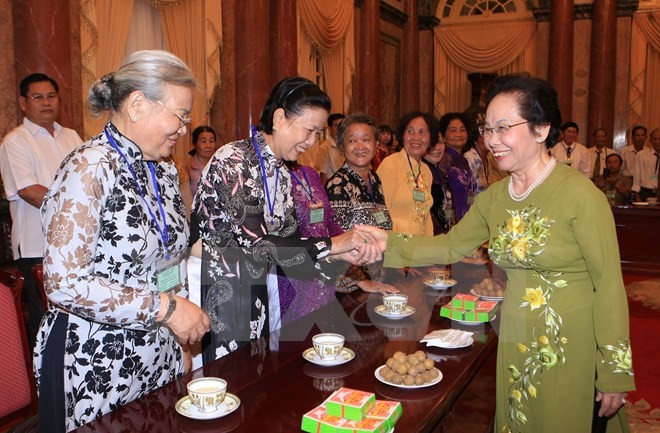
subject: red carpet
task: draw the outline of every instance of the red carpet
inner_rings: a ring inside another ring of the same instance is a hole
[[[626,408],[632,431],[638,433],[660,432],[660,376],[657,371],[660,364],[660,300],[660,279],[626,277],[630,317],[630,324],[631,342],[633,357],[633,366],[635,373],[636,391],[629,393],[626,404]]]

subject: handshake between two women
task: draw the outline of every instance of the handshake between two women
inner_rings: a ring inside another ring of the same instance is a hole
[[[332,238],[332,246],[329,258],[332,260],[341,260],[351,264],[360,266],[370,264],[382,260],[387,244],[387,232],[376,227],[361,225],[356,225],[351,229],[340,235]]]

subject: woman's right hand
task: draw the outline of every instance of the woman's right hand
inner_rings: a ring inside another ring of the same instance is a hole
[[[387,231],[381,229],[377,227],[365,225],[355,225],[354,229],[359,232],[365,236],[368,234],[375,240],[380,251],[384,253],[387,247],[388,236]]]
[[[210,319],[206,313],[199,307],[187,299],[175,295],[177,306],[170,318],[164,323],[175,335],[181,344],[193,344],[201,340],[204,335],[210,330]],[[159,317],[164,317],[164,310],[168,304],[167,294],[160,294],[161,300],[161,308],[162,316],[159,312]]]

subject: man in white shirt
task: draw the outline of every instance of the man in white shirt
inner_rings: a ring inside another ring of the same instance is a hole
[[[556,158],[558,162],[564,163],[574,168],[589,178],[591,178],[591,174],[586,147],[576,141],[579,130],[578,126],[575,122],[569,121],[561,126],[563,140],[559,143],[550,149],[550,154]]]
[[[660,128],[655,128],[651,134],[651,140],[652,148],[645,147],[637,153],[634,171],[633,172],[633,184],[632,189],[636,194],[636,201],[646,201],[647,198],[654,197],[658,197],[658,177],[660,174]]]
[[[40,206],[49,186],[52,182],[63,159],[82,142],[76,132],[70,129],[64,128],[55,121],[59,114],[59,88],[56,81],[44,74],[36,73],[28,76],[21,81],[20,89],[19,105],[25,116],[23,123],[7,134],[0,146],[0,169],[6,195],[10,203],[10,212],[12,219],[12,252],[17,266],[24,276],[23,299],[28,305],[28,316],[26,320],[26,329],[30,346],[34,347],[35,338],[44,309],[40,293],[32,277],[31,269],[36,264],[41,263],[44,249],[44,238],[41,228]]]
[[[623,167],[622,169],[623,175],[632,178],[634,170],[636,157],[638,153],[644,148],[647,137],[647,130],[645,126],[639,125],[633,127],[631,134],[632,142],[632,146],[627,146],[621,150],[621,154],[623,161]]]
[[[318,152],[316,156],[319,169],[319,173],[323,184],[343,165],[345,160],[342,152],[338,147],[335,140],[339,125],[345,116],[340,113],[334,113],[329,115],[328,119],[328,123],[330,135],[331,136],[319,143]]]
[[[598,128],[593,132],[594,140],[594,146],[588,149],[587,150],[589,165],[590,178],[595,181],[598,177],[602,175],[606,166],[606,160],[607,156],[617,153],[613,149],[607,146],[608,135],[606,130],[602,128]]]

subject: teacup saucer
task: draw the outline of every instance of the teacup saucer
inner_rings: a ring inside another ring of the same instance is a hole
[[[401,313],[391,313],[384,305],[380,305],[375,307],[374,311],[378,314],[389,319],[398,320],[410,316],[416,312],[415,308],[408,305],[405,307]]]
[[[457,284],[457,281],[452,279],[448,279],[442,282],[439,282],[434,280],[430,278],[424,280],[424,284],[436,290],[444,290],[448,288],[452,287]]]
[[[223,417],[235,411],[240,406],[241,400],[235,395],[227,392],[224,401],[215,411],[209,412],[201,412],[198,407],[193,404],[188,396],[183,397],[176,403],[175,408],[178,413],[186,417],[199,420],[210,420]]]
[[[304,359],[312,363],[320,366],[329,367],[341,365],[346,363],[350,361],[355,358],[355,352],[348,348],[344,347],[339,355],[335,359],[329,360],[322,360],[313,348],[310,348],[304,351],[302,355]]]

